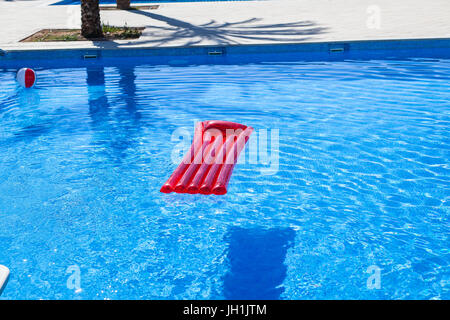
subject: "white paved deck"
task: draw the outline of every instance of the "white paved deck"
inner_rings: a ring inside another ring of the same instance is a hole
[[[21,43],[20,40],[43,28],[80,28],[80,6],[48,6],[57,0],[48,0],[8,1],[0,0],[0,48],[7,50],[15,49],[38,48],[122,47],[127,46],[152,47],[201,45],[291,43],[391,39],[450,38],[450,0],[286,0],[162,3],[157,10],[137,11],[101,11],[102,22],[114,25],[142,26],[146,28],[141,38],[136,40],[95,43],[86,41],[78,42]]]

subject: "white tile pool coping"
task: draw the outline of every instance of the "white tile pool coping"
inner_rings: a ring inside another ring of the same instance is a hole
[[[0,296],[3,291],[4,287],[5,287],[9,277],[10,272],[8,268],[6,266],[0,265]]]
[[[31,50],[86,49],[161,48],[208,46],[327,43],[331,42],[350,41],[450,38],[450,1],[446,0],[300,0],[276,0],[197,2],[161,3],[158,9],[135,12],[116,10],[101,11],[102,22],[114,25],[122,25],[146,27],[140,39],[102,42],[80,41],[68,42],[22,43],[18,41],[40,30],[46,28],[80,28],[80,7],[76,5],[48,5],[59,0],[35,0],[33,1],[0,1],[0,49],[6,51]]]

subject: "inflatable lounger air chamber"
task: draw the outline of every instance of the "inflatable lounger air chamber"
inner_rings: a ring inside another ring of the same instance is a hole
[[[160,191],[164,193],[169,193],[174,192],[178,193],[203,194],[211,194],[222,195],[227,193],[227,186],[240,153],[251,135],[253,128],[233,122],[212,120],[197,123],[195,130],[194,137],[190,150],[186,153],[180,164],[162,187]]]

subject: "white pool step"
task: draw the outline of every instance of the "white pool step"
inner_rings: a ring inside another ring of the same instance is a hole
[[[0,295],[2,294],[4,287],[5,287],[9,277],[10,272],[8,268],[6,266],[0,265]]]

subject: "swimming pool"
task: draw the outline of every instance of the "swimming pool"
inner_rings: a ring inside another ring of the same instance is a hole
[[[450,199],[450,59],[427,58],[384,60],[258,62],[238,64],[189,64],[178,61],[159,64],[125,58],[86,66],[37,67],[38,81],[33,90],[20,89],[15,82],[14,69],[4,69],[0,74],[0,261],[11,269],[11,277],[1,299],[364,299],[450,299],[449,213]],[[279,132],[278,166],[272,174],[260,174],[267,164],[246,162],[236,165],[226,196],[210,196],[160,193],[159,189],[177,165],[169,160],[179,141],[174,133],[181,128],[193,133],[194,122],[211,119],[234,121],[254,127],[256,132]]]

